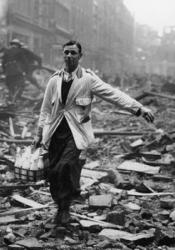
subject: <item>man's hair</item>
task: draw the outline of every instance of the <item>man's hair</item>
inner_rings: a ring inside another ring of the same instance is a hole
[[[69,41],[64,44],[63,45],[63,50],[64,48],[64,47],[69,46],[76,45],[79,50],[80,55],[82,52],[82,47],[80,43],[74,40],[71,40]]]

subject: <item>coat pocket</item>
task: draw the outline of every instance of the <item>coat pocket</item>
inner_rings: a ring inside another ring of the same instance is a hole
[[[91,106],[91,102],[92,102],[91,98],[87,97],[81,97],[76,98],[75,102],[77,107],[76,110],[77,117],[79,122],[81,123],[85,123],[89,121],[90,119],[89,113],[90,113]]]
[[[87,97],[80,97],[76,98],[76,104],[80,106],[87,106],[91,104],[91,98]]]

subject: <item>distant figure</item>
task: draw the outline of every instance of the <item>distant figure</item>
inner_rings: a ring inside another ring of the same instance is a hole
[[[24,66],[24,70],[26,75],[26,79],[30,81],[30,83],[37,87],[39,89],[41,89],[41,87],[38,83],[36,78],[33,75],[33,71],[38,68],[41,68],[42,64],[42,62],[41,58],[30,50],[25,45],[21,43],[21,48],[23,55],[26,59],[25,65]]]
[[[120,86],[121,80],[120,75],[116,73],[114,81],[113,85],[114,83],[114,86]]]
[[[0,48],[0,80],[2,76],[3,78],[4,74],[2,67],[2,59],[4,54],[6,50],[6,47],[2,46]]]
[[[24,71],[22,65],[24,65],[26,60],[22,52],[21,47],[20,41],[18,39],[14,39],[10,42],[10,46],[4,50],[4,52],[2,56],[2,66],[3,72],[5,75],[5,81],[7,88],[8,86],[9,94],[9,100],[13,102],[22,94],[24,86]]]

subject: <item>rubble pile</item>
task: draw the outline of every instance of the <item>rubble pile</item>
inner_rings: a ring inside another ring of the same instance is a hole
[[[1,144],[0,153],[0,249],[4,250],[29,249],[95,250],[105,249],[138,250],[155,250],[159,249],[166,250],[175,249],[175,186],[174,178],[175,172],[175,136],[174,123],[175,117],[174,100],[166,98],[155,97],[156,102],[150,104],[156,118],[154,125],[147,124],[143,119],[132,116],[103,101],[95,100],[93,107],[92,118],[96,140],[95,144],[90,147],[87,152],[87,161],[82,171],[81,180],[82,200],[75,200],[71,207],[71,221],[66,227],[54,225],[53,220],[57,209],[51,198],[47,181],[43,180],[36,182],[32,182],[21,180],[15,178],[14,167],[17,147],[23,147],[31,144],[37,115],[31,116],[30,106],[26,108],[26,113],[14,112],[14,116],[1,117],[0,124],[6,124],[6,131],[1,130],[0,135]],[[147,96],[139,100],[143,103],[148,101]]]

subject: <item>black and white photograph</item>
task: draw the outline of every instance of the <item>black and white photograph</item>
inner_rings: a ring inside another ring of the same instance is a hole
[[[175,83],[175,0],[0,0],[0,250],[175,250]]]

